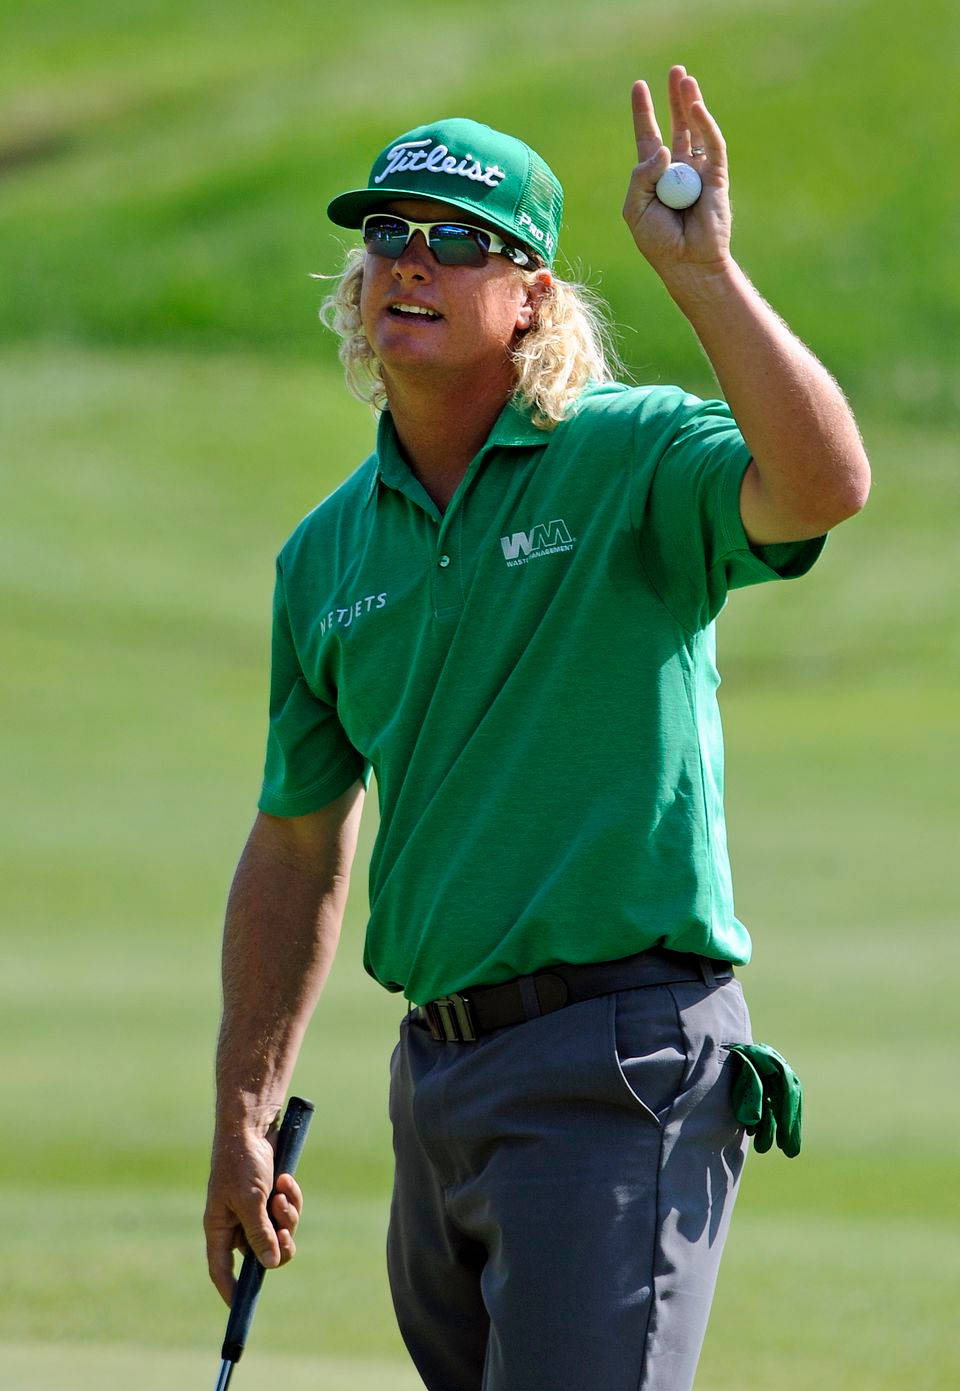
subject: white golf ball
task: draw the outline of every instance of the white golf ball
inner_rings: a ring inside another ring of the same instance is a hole
[[[663,204],[675,210],[683,210],[693,205],[700,196],[702,189],[702,181],[697,171],[693,167],[681,162],[671,164],[657,182],[656,195]]]

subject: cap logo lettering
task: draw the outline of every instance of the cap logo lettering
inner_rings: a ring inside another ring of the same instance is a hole
[[[554,237],[549,231],[545,232],[534,224],[527,212],[522,212],[518,218],[518,228],[528,228],[531,236],[537,241],[543,243],[547,251],[552,254],[554,246]]]
[[[403,142],[394,146],[387,152],[385,168],[373,178],[373,184],[380,184],[394,173],[422,170],[465,178],[495,188],[506,175],[506,171],[496,164],[483,166],[469,151],[461,159],[450,153],[447,146],[437,143],[428,153],[426,148],[434,143],[429,139]]]

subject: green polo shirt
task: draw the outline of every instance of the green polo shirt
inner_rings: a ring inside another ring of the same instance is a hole
[[[381,823],[371,861],[365,966],[382,984],[419,1004],[455,989],[496,982],[555,963],[611,960],[658,944],[745,964],[750,938],[734,913],[723,813],[723,751],[718,705],[714,622],[731,588],[803,574],[819,555],[824,539],[751,548],[740,520],[738,491],[750,455],[725,402],[701,400],[674,388],[603,385],[584,392],[575,415],[546,433],[512,404],[505,408],[443,515],[403,461],[389,412],[381,416],[376,452],[298,526],[278,556],[268,748],[260,809],[275,816],[297,816],[321,807],[375,772]]]

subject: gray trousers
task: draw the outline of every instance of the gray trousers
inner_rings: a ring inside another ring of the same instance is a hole
[[[750,1041],[749,1020],[740,985],[732,979],[712,987],[696,982],[639,987],[588,1000],[465,1043],[437,1042],[413,1015],[404,1020],[391,1066],[391,1109],[397,1167],[387,1248],[391,1291],[402,1336],[429,1391],[690,1391],[704,1335],[716,1277],[746,1151],[746,1137],[732,1114],[725,1043]]]

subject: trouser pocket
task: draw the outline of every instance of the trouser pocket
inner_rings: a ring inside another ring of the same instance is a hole
[[[608,1051],[623,1100],[634,1107],[652,1123],[660,1125],[672,1106],[680,1090],[688,1064],[686,1043],[672,994],[666,986],[648,986],[617,992],[608,997]]]

